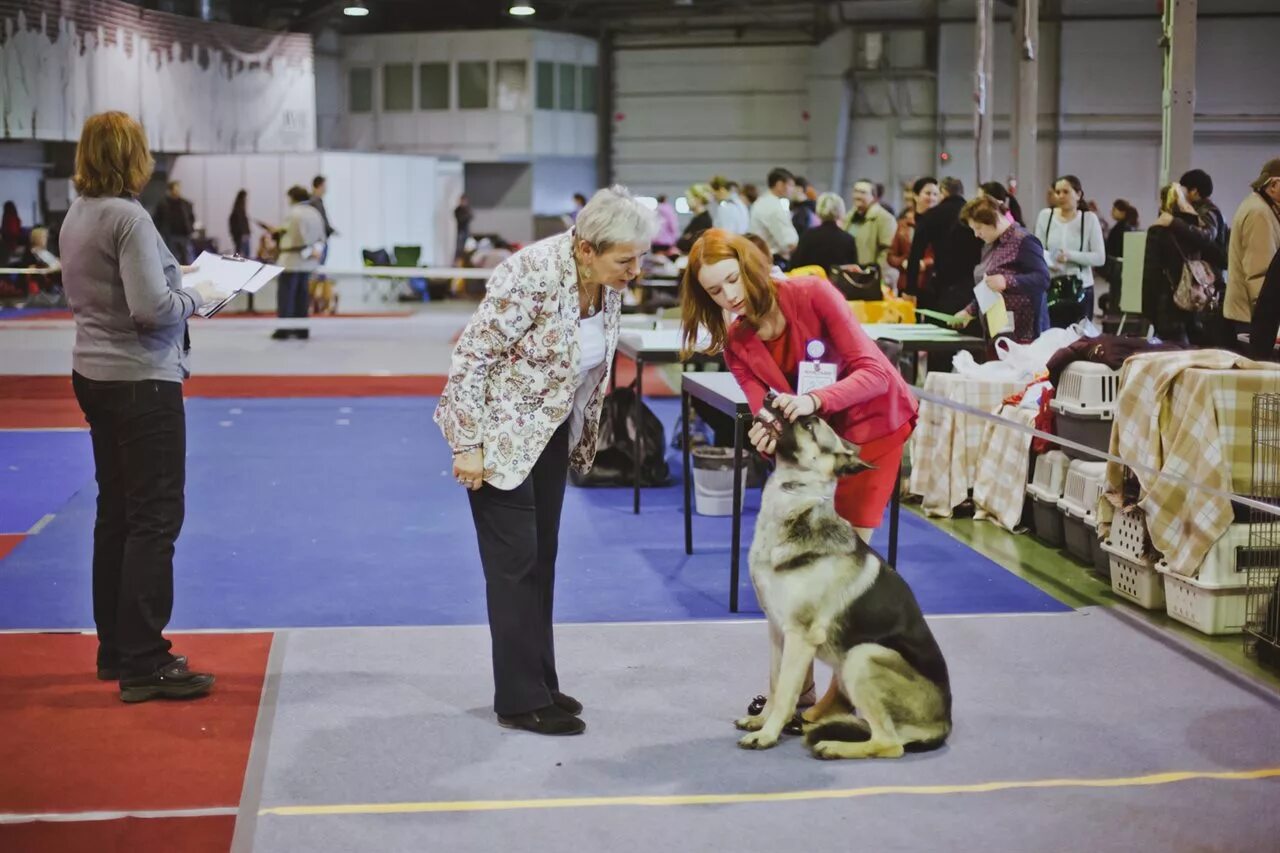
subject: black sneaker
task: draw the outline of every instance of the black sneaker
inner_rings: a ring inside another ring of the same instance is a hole
[[[99,664],[97,671],[97,679],[103,681],[118,681],[122,678],[123,673],[118,664]],[[173,661],[180,663],[184,666],[189,662],[187,656],[176,656]]]
[[[277,329],[272,333],[271,338],[274,340],[284,340],[291,337],[291,331],[287,329]]]
[[[580,715],[583,710],[583,704],[573,697],[555,690],[551,691],[552,702],[555,706],[575,717]]]
[[[528,713],[512,715],[498,715],[498,724],[505,728],[519,729],[542,735],[560,736],[581,734],[586,728],[585,722],[553,704]]]
[[[187,668],[185,660],[174,660],[149,675],[124,678],[120,680],[120,699],[128,703],[142,702],[158,698],[176,699],[197,697],[209,693],[216,679],[212,674],[192,672]]]

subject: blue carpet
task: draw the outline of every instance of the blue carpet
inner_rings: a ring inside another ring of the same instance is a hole
[[[73,495],[87,485],[93,490],[93,461],[88,431],[15,431],[0,431],[0,534],[24,534],[46,515],[58,513]]]
[[[364,399],[188,400],[189,446],[187,518],[176,559],[176,603],[172,628],[214,628],[482,623],[485,619],[484,588],[467,502],[451,477],[448,450],[431,419],[435,398],[368,398]],[[642,515],[632,516],[630,489],[569,489],[563,518],[556,612],[559,621],[652,620],[727,617],[729,518],[695,518],[695,555],[683,554],[679,455],[672,453],[673,485],[644,491]],[[0,565],[0,628],[73,628],[91,625],[90,564],[94,494],[91,473],[82,478],[85,486],[40,535],[29,538]],[[903,513],[900,565],[928,613],[1060,611],[1067,607],[909,513]],[[744,523],[742,613],[758,613],[746,574],[745,557],[760,496],[749,492]],[[679,404],[661,399],[654,407],[670,429]]]

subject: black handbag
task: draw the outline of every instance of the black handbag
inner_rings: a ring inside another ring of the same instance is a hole
[[[633,389],[620,386],[607,395],[603,403],[597,442],[597,450],[592,468],[585,475],[571,469],[570,480],[575,486],[632,486],[635,481],[635,448],[633,414],[637,402]],[[660,486],[669,483],[670,472],[666,459],[667,448],[663,424],[650,408],[641,402],[639,406],[639,428],[641,435],[641,461],[640,486]]]
[[[833,267],[828,270],[830,280],[848,301],[876,301],[884,299],[881,284],[881,272],[879,266],[874,264],[866,266],[861,273],[853,273],[840,267]]]
[[[1052,277],[1046,297],[1051,327],[1065,328],[1085,318],[1088,311],[1086,303],[1088,295],[1083,278],[1077,274],[1067,274]],[[1048,252],[1048,240],[1054,218],[1053,211],[1050,210],[1043,242],[1044,248]],[[1081,210],[1081,251],[1083,251],[1088,212]]]

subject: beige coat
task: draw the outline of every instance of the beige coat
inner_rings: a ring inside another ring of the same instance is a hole
[[[889,267],[888,256],[897,228],[896,218],[877,202],[869,207],[863,221],[855,221],[854,216],[850,216],[847,230],[854,236],[858,252],[858,261],[860,265],[878,264],[883,271]]]
[[[570,419],[570,464],[582,474],[589,470],[594,460],[600,417],[619,334],[622,293],[606,287],[604,300],[606,351],[604,362],[579,381],[581,355],[577,272],[572,253],[572,231],[527,246],[497,266],[487,284],[485,297],[462,334],[454,351],[448,380],[434,416],[452,450],[483,447],[485,482],[508,491],[523,483],[552,436],[566,419]]]
[[[1223,314],[1227,319],[1242,322],[1250,322],[1268,268],[1280,247],[1280,215],[1259,192],[1251,192],[1237,210],[1233,219],[1229,248],[1229,264]]]

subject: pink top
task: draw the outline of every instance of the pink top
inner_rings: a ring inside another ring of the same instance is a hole
[[[775,280],[778,301],[786,319],[791,353],[804,354],[809,340],[821,340],[827,349],[823,361],[837,363],[837,382],[814,393],[821,403],[821,413],[841,436],[859,445],[891,434],[917,419],[918,404],[909,386],[871,338],[862,329],[840,292],[825,279],[812,277]],[[795,390],[753,328],[740,319],[731,325],[724,355],[727,364],[746,396],[753,412],[759,410],[769,389],[793,395]]]
[[[657,206],[656,212],[659,223],[658,230],[654,237],[653,242],[658,245],[667,246],[674,246],[681,234],[677,213],[669,202],[663,202]]]

